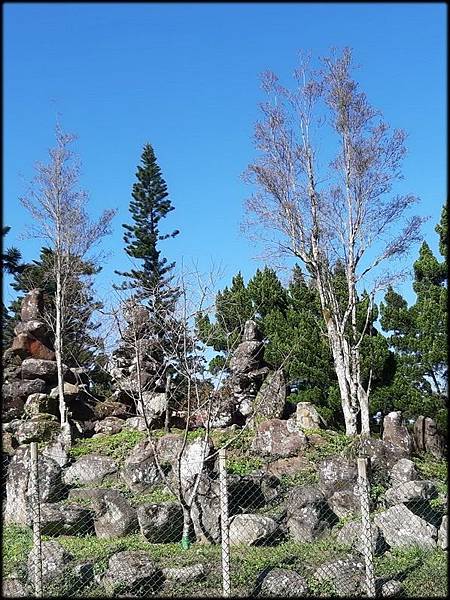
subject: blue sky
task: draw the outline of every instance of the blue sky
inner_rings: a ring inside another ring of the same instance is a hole
[[[422,230],[433,249],[438,249],[434,228],[446,197],[446,7],[443,3],[279,4],[10,4],[4,4],[4,223],[12,227],[4,245],[19,245],[26,260],[37,258],[40,243],[18,238],[30,218],[18,202],[33,174],[33,162],[46,159],[47,149],[52,145],[56,112],[61,113],[64,128],[79,135],[76,149],[83,162],[82,186],[89,191],[93,216],[108,207],[118,208],[111,235],[103,241],[110,254],[97,283],[98,292],[106,298],[115,269],[126,270],[129,266],[123,247],[121,223],[130,222],[128,207],[136,169],[145,141],[153,144],[175,209],[166,220],[167,230],[180,229],[181,234],[161,247],[164,254],[179,264],[197,262],[201,271],[208,271],[212,263],[223,268],[222,288],[239,269],[247,280],[262,263],[254,258],[261,252],[239,231],[244,215],[244,200],[252,193],[240,175],[255,156],[252,134],[262,96],[258,74],[269,68],[288,81],[300,49],[310,50],[314,56],[325,56],[331,47],[352,46],[356,62],[362,65],[356,76],[372,104],[381,110],[388,122],[409,132],[408,155],[405,161],[403,188],[422,197],[416,212],[431,217]],[[5,301],[12,299],[12,290],[5,289]]]

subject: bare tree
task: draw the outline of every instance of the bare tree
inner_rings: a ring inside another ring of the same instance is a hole
[[[86,193],[79,189],[80,162],[70,148],[75,139],[74,135],[63,132],[58,123],[55,131],[57,144],[49,150],[49,161],[45,163],[39,162],[36,166],[36,175],[27,194],[19,200],[31,214],[33,222],[29,229],[29,235],[44,240],[53,252],[53,259],[49,268],[49,274],[55,285],[55,319],[50,324],[53,328],[57,369],[59,406],[62,430],[69,433],[67,409],[64,397],[63,349],[63,333],[69,317],[65,310],[71,289],[79,285],[83,267],[82,262],[103,236],[109,233],[110,222],[116,211],[109,209],[104,211],[98,221],[92,221],[86,211],[88,197]]]
[[[370,434],[369,405],[370,381],[364,388],[361,375],[361,344],[367,327],[375,293],[392,282],[399,273],[376,270],[389,259],[400,258],[418,239],[422,219],[416,216],[409,219],[400,232],[398,228],[405,217],[405,211],[418,199],[412,195],[392,195],[393,184],[401,177],[400,165],[405,154],[405,133],[400,130],[391,131],[378,112],[372,107],[351,76],[352,64],[351,50],[345,49],[341,56],[334,55],[324,59],[322,71],[312,71],[309,60],[304,59],[295,73],[296,88],[291,91],[279,84],[276,74],[268,72],[263,75],[263,88],[270,99],[261,106],[264,118],[255,128],[255,142],[261,156],[247,168],[246,179],[257,186],[257,191],[247,202],[252,232],[260,230],[266,242],[277,250],[300,259],[315,282],[320,298],[326,332],[332,353],[339,386],[347,435],[355,435],[358,431],[358,414],[362,433]],[[366,323],[361,333],[357,326],[357,293],[360,286],[370,284]],[[347,288],[346,300],[343,307],[333,277],[333,268],[339,262],[344,265]]]

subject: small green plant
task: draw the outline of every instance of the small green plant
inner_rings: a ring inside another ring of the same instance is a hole
[[[142,441],[146,437],[146,433],[130,430],[124,430],[118,433],[109,435],[104,435],[94,438],[83,439],[76,442],[71,449],[70,454],[74,459],[89,454],[98,454],[103,456],[107,456],[116,460],[119,464],[123,463],[126,458],[138,442]]]
[[[318,482],[318,475],[316,470],[313,466],[299,471],[293,475],[282,475],[280,478],[282,487],[285,489],[288,489],[292,487],[303,485],[310,485],[314,484]]]
[[[31,529],[25,526],[15,525],[5,525],[3,528],[2,544],[3,558],[3,576],[7,576],[17,569],[21,564],[26,562],[29,553],[32,547],[32,533]]]
[[[227,461],[226,468],[227,472],[231,474],[243,475],[247,475],[251,473],[256,470],[260,469],[264,463],[262,459],[258,457],[230,457]]]
[[[424,479],[438,480],[444,482],[448,481],[448,468],[447,461],[443,459],[437,459],[429,453],[425,453],[413,458],[415,464],[417,469]]]

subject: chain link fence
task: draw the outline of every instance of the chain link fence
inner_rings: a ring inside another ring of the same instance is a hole
[[[376,453],[360,450],[352,455],[341,451],[306,466],[299,455],[268,462],[258,460],[246,449],[238,462],[230,447],[218,449],[200,437],[189,442],[171,433],[155,440],[140,439],[119,466],[117,459],[94,452],[73,457],[62,467],[34,443],[19,446],[11,456],[4,454],[3,531],[3,594],[8,597],[325,597],[445,596],[447,591],[446,553],[447,541],[447,495],[445,479],[417,465],[408,458],[398,458],[387,466]]]

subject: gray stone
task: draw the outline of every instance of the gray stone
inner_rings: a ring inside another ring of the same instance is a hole
[[[55,416],[48,414],[36,414],[28,420],[22,422],[16,433],[16,437],[19,444],[27,444],[31,442],[39,442],[48,441],[57,435],[60,429],[60,426]]]
[[[335,455],[321,460],[317,465],[317,471],[319,479],[319,488],[329,497],[336,491],[348,488],[351,485],[356,483],[357,477],[357,469],[355,460],[351,460],[341,456]]]
[[[301,430],[316,429],[320,428],[322,423],[322,419],[319,414],[317,410],[313,404],[309,402],[298,402],[296,410],[296,417],[297,427]]]
[[[403,591],[403,587],[401,582],[397,580],[390,580],[383,583],[381,587],[381,597],[393,597],[401,595],[402,591]]]
[[[44,588],[52,582],[61,577],[61,573],[73,557],[68,553],[58,541],[54,540],[41,542],[42,564],[42,580]],[[37,562],[37,549],[33,548],[28,557],[28,575],[34,587],[35,584],[35,569]]]
[[[446,550],[448,549],[448,516],[444,514],[438,533],[438,544],[441,549]]]
[[[31,482],[30,473],[31,469],[30,458],[30,449],[27,445],[18,448],[9,465],[6,486],[5,523],[14,523],[26,525],[31,524],[30,504]],[[55,461],[42,456],[38,456],[39,490],[41,502],[52,502],[64,498],[64,487],[61,480],[61,469]]]
[[[150,594],[155,593],[161,587],[163,579],[162,571],[160,568],[145,551],[123,551],[117,553],[110,557],[109,561],[108,568],[101,580],[103,586],[108,595],[114,595],[119,593],[125,596],[146,597]]]
[[[4,400],[8,398],[20,398],[25,402],[29,395],[36,393],[44,393],[47,388],[46,382],[43,379],[38,378],[31,380],[25,380],[13,381],[10,383],[4,384],[2,390]]]
[[[65,504],[43,503],[40,506],[40,530],[42,535],[54,536],[65,535],[86,535],[94,532],[92,511],[86,509],[75,504]]]
[[[191,516],[195,534],[197,541],[206,543],[210,542],[219,543],[221,538],[220,513],[220,497],[219,482],[216,480],[212,480],[208,477],[202,476],[199,483],[197,493],[194,498],[193,504],[191,510]]]
[[[143,432],[147,429],[144,417],[141,417],[137,416],[135,417],[131,417],[126,419],[123,426],[124,428],[128,428],[134,430]]]
[[[52,398],[48,394],[36,393],[34,394],[30,394],[27,399],[24,406],[24,413],[28,416],[32,416],[36,415],[40,413],[47,413],[56,416],[58,415],[58,403]]]
[[[238,345],[231,358],[229,368],[232,373],[236,373],[245,374],[257,370],[260,366],[262,360],[264,349],[264,344],[259,341],[244,341]]]
[[[2,584],[2,593],[3,597],[8,598],[27,598],[32,597],[32,591],[23,583],[16,577],[4,577]]]
[[[177,542],[181,540],[183,529],[183,511],[181,505],[174,503],[166,503],[162,504],[145,504],[138,507],[137,512],[137,516],[142,535],[151,543],[166,543]]]
[[[344,489],[340,489],[334,492],[328,499],[328,504],[335,515],[340,518],[344,518],[355,515],[360,512],[360,503],[359,490],[357,485],[351,486]]]
[[[364,550],[363,547],[364,543],[362,525],[361,521],[350,521],[352,522],[345,523],[339,531],[336,538],[339,543],[347,545],[363,555]],[[373,523],[371,523],[371,530],[372,550],[375,555],[381,555],[387,549],[387,545],[380,528]]]
[[[308,588],[306,580],[299,574],[295,571],[278,568],[274,568],[265,574],[260,582],[260,590],[258,596],[267,597],[289,597],[296,598],[308,595]]]
[[[290,538],[297,542],[311,542],[323,536],[324,533],[329,530],[329,524],[325,517],[322,509],[316,505],[308,505],[295,511],[295,516],[290,516],[287,521],[287,526]]]
[[[98,433],[110,435],[118,433],[122,431],[125,421],[122,419],[115,417],[108,417],[100,421],[97,421],[94,426],[94,430],[98,435]]]
[[[434,457],[439,459],[445,457],[446,445],[445,438],[439,433],[435,421],[429,417],[419,416],[414,425],[413,436],[415,449],[420,452],[430,452]]]
[[[239,514],[230,519],[229,531],[230,545],[237,545],[241,544],[250,545],[258,545],[264,543],[270,543],[279,531],[279,526],[275,520],[266,516],[255,514]]]
[[[78,386],[72,383],[64,382],[63,385],[63,391],[65,399],[71,398],[75,398],[81,392]],[[59,396],[58,387],[56,386],[51,389],[50,393],[50,397],[57,399]]]
[[[165,393],[143,392],[142,397],[142,405],[139,401],[137,405],[137,416],[146,416],[149,423],[156,419],[163,416],[165,414],[167,406],[167,397]]]
[[[156,464],[153,450],[150,442],[143,440],[135,446],[125,462],[121,472],[122,477],[131,491],[136,492],[143,492],[149,490],[160,481],[160,475]]]
[[[271,418],[280,418],[283,416],[286,399],[286,383],[282,369],[268,374],[261,386],[257,394],[253,404],[253,408],[255,415]]]
[[[427,549],[432,549],[436,547],[437,529],[426,521],[413,513],[403,504],[399,504],[394,506],[383,512],[375,515],[374,522],[381,530],[387,543],[392,547],[397,548],[415,546]]]
[[[252,451],[265,456],[274,456],[285,457],[295,455],[307,447],[307,440],[305,434],[299,431],[293,419],[284,420],[276,419],[270,419],[257,426],[255,438],[252,443]]]
[[[309,505],[323,505],[325,502],[325,497],[322,491],[315,485],[303,485],[299,486],[296,486],[289,490],[284,503],[287,510],[288,516],[295,516],[299,510]]]
[[[94,454],[90,454],[81,457],[64,471],[63,476],[63,481],[68,485],[85,485],[101,483],[107,475],[113,474],[117,472],[117,466],[113,459],[107,457]]]
[[[410,456],[412,449],[412,439],[406,427],[403,423],[401,411],[393,411],[384,417],[383,424],[383,441],[390,443],[398,448],[403,452],[405,456]]]
[[[30,334],[38,338],[42,338],[46,336],[48,332],[48,328],[46,324],[42,321],[37,319],[33,319],[25,322],[20,322],[15,326],[14,331],[15,335],[26,334]]]
[[[411,460],[406,458],[402,458],[395,463],[391,470],[390,475],[390,479],[393,486],[419,479],[418,473],[414,464]]]
[[[187,444],[180,458],[180,475],[183,488],[188,488],[192,485],[194,478],[204,470],[205,466],[205,462],[213,450],[212,442],[201,439],[197,439]]]
[[[48,382],[56,381],[57,377],[57,366],[56,361],[32,358],[27,358],[22,363],[22,379],[34,379],[38,378]]]
[[[93,507],[96,512],[94,524],[96,536],[100,538],[111,538],[122,537],[137,531],[138,525],[136,510],[130,506],[124,497],[116,490],[107,490],[103,495],[93,500]]]
[[[69,449],[67,441],[67,437],[62,430],[60,433],[53,437],[51,441],[44,447],[42,451],[42,455],[49,458],[54,460],[60,467],[64,467],[68,464],[70,460],[69,453]]]
[[[315,571],[313,576],[319,581],[330,581],[334,588],[336,594],[340,596],[351,596],[353,597],[361,595],[364,577],[364,563],[360,560],[350,558],[330,562],[322,565]]]
[[[261,341],[262,337],[259,329],[256,322],[253,320],[247,320],[244,325],[243,341]]]
[[[197,563],[188,566],[175,568],[163,568],[162,571],[165,580],[172,582],[175,582],[179,584],[183,584],[204,579],[206,571],[204,565],[201,563]]]
[[[27,293],[27,294],[23,299],[21,305],[21,320],[22,322],[34,320],[40,320],[43,314],[44,308],[44,301],[43,292],[40,288],[36,288]]]
[[[430,500],[437,497],[438,493],[435,485],[432,481],[420,480],[408,481],[399,484],[386,490],[384,497],[388,505],[394,505],[402,503],[413,502],[421,500]]]

